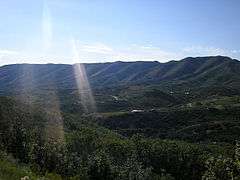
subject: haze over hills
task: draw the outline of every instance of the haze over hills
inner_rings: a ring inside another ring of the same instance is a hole
[[[156,61],[152,62],[120,62],[104,63],[82,64],[83,68],[86,73],[87,78],[92,88],[99,88],[124,85],[159,84],[157,85],[168,86],[184,85],[185,87],[200,86],[224,86],[239,87],[240,83],[240,62],[237,60],[221,56],[212,56],[210,57],[197,57],[195,58],[189,57],[179,61],[172,61],[165,63],[160,63]],[[76,76],[78,76],[74,70],[74,65],[56,64],[16,64],[14,65],[7,65],[0,67],[0,89],[2,92],[7,91],[26,89],[77,89],[76,80]]]

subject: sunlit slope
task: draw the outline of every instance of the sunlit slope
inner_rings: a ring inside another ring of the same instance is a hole
[[[164,86],[168,86],[172,87],[177,86],[191,87],[198,86],[211,86],[216,85],[220,86],[225,85],[233,87],[239,87],[240,83],[240,62],[227,57],[217,56],[215,57],[186,58],[180,61],[171,61],[167,63],[151,62],[120,62],[106,63],[84,64],[83,65],[85,69],[88,80],[92,88],[99,87],[125,85],[158,84]],[[21,90],[42,89],[77,89],[76,76],[74,72],[74,67],[70,65],[58,64],[48,64],[42,65],[32,64],[21,64],[17,65],[9,65],[0,67],[0,90],[4,92],[16,90],[17,91]]]

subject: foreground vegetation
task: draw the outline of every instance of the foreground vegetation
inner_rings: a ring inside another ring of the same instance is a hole
[[[215,144],[206,141],[201,143],[196,140],[187,142],[179,140],[169,140],[169,138],[161,139],[133,133],[131,136],[124,136],[104,127],[96,121],[98,114],[88,115],[83,115],[61,112],[61,122],[53,122],[49,120],[59,116],[58,112],[52,113],[44,112],[44,108],[35,108],[27,106],[16,101],[11,98],[2,97],[0,100],[0,145],[2,153],[0,161],[0,179],[19,179],[27,176],[31,179],[120,179],[177,179],[181,180],[188,179],[239,179],[240,169],[240,149],[236,141],[227,141],[224,143],[219,142]],[[128,118],[125,113],[121,113],[116,116]],[[110,118],[115,115],[111,113]],[[132,118],[138,116],[134,114]]]

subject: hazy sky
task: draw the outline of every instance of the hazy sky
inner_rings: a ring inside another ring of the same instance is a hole
[[[14,63],[64,63],[87,62],[101,62],[121,60],[124,61],[147,60],[156,60],[163,62],[174,59],[179,59],[188,56],[225,55],[240,59],[240,0],[44,0],[0,0],[0,65]],[[77,46],[80,58],[74,59],[73,45]]]

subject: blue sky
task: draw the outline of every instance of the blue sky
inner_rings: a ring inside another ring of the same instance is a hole
[[[123,60],[121,61],[152,60],[163,62],[175,59],[179,59],[190,56],[224,55],[240,59],[240,25],[239,21],[240,15],[240,0],[234,0],[150,0],[43,0],[9,0],[5,1],[1,0],[0,5],[0,65],[16,63],[65,63],[88,62],[101,62]],[[74,58],[73,45],[78,50],[79,58]]]

